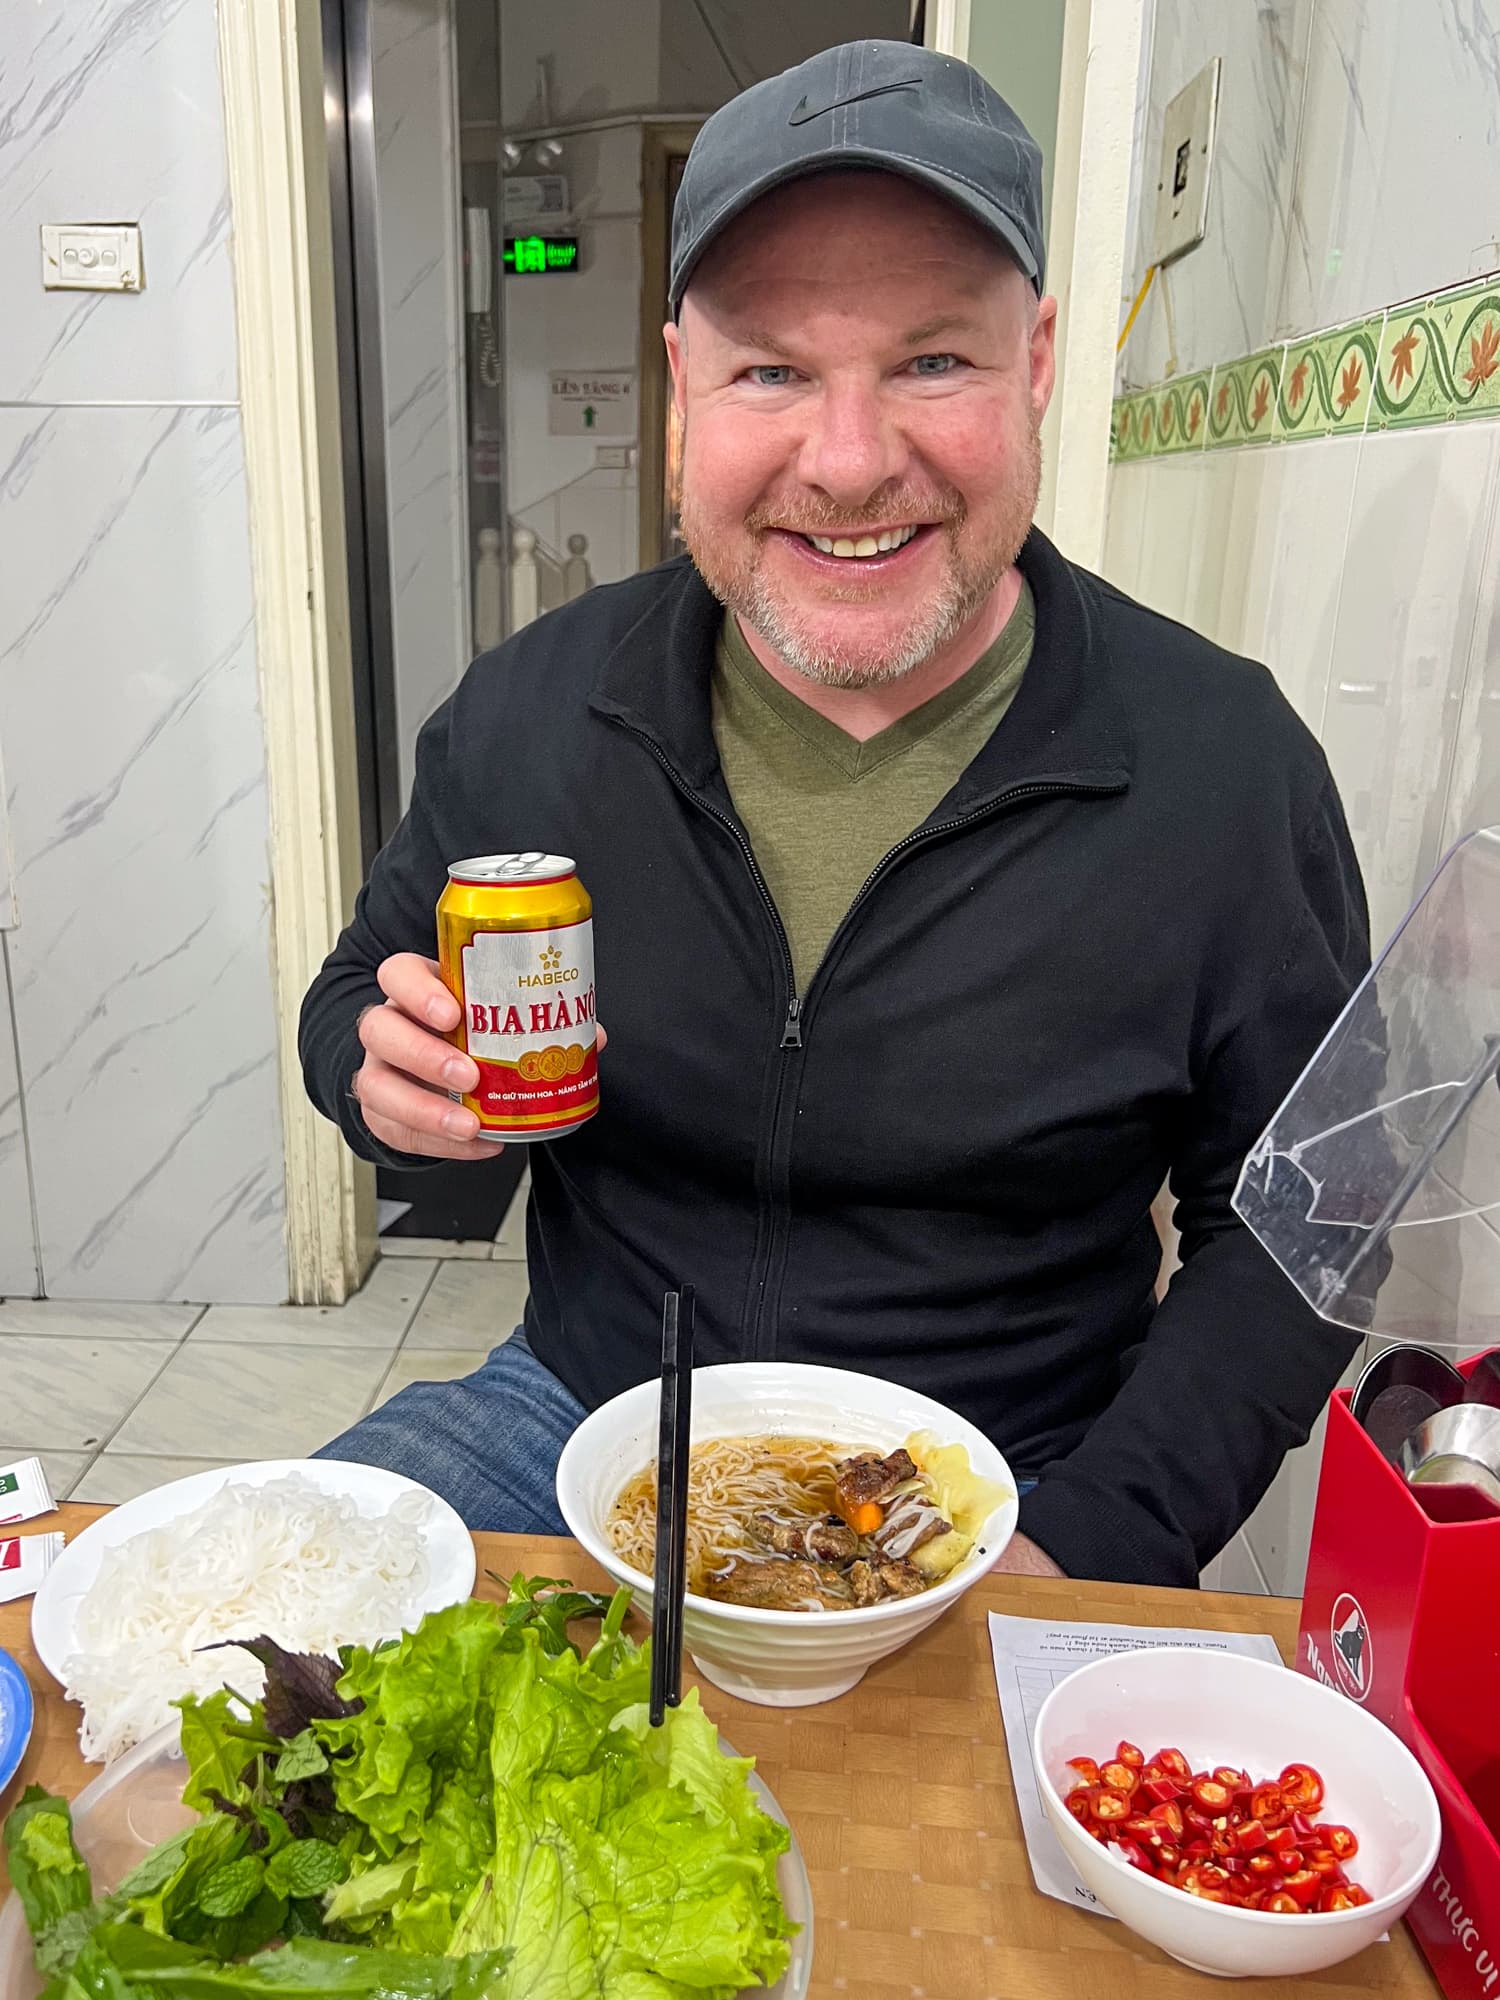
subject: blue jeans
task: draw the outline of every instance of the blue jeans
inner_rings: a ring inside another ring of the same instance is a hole
[[[448,1501],[472,1531],[565,1535],[568,1531],[555,1502],[555,1471],[563,1446],[588,1412],[564,1385],[537,1359],[519,1330],[473,1374],[455,1381],[412,1384],[314,1455],[320,1458],[356,1461],[389,1469],[418,1481]],[[1020,1479],[1017,1490],[1024,1496],[1036,1482]]]
[[[472,1531],[564,1535],[568,1532],[555,1501],[555,1472],[563,1446],[586,1413],[584,1405],[536,1358],[519,1331],[492,1352],[478,1371],[458,1380],[410,1385],[316,1454],[320,1458],[356,1461],[398,1472],[423,1484],[449,1502]]]

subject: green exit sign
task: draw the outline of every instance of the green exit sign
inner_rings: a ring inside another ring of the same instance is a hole
[[[575,271],[579,262],[579,238],[574,236],[526,236],[506,237],[503,256],[506,275],[542,275]]]

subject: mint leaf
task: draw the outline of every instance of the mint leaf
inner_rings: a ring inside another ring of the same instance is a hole
[[[246,1854],[233,1861],[222,1864],[207,1875],[199,1886],[196,1898],[197,1907],[207,1918],[218,1919],[239,1916],[256,1900],[264,1884],[265,1868],[258,1855]]]
[[[276,1782],[284,1786],[320,1775],[330,1770],[328,1757],[309,1727],[288,1741],[277,1757],[275,1772]]]
[[[321,1895],[344,1878],[348,1871],[348,1863],[335,1847],[322,1839],[310,1838],[292,1842],[273,1857],[266,1869],[266,1884],[276,1894],[291,1897],[307,1897]]]

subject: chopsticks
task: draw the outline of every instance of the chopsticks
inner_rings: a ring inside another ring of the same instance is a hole
[[[680,1705],[683,1601],[685,1592],[686,1538],[695,1309],[695,1294],[691,1287],[666,1293],[663,1308],[655,1554],[651,1641],[650,1726],[662,1726],[666,1708]]]

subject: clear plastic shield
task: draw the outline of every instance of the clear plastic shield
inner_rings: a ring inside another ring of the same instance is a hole
[[[1452,850],[1334,1026],[1244,1165],[1233,1206],[1294,1284],[1324,1318],[1351,1328],[1441,1344],[1493,1344],[1500,1334],[1495,1315],[1500,1293],[1500,832],[1500,826],[1469,835]]]

